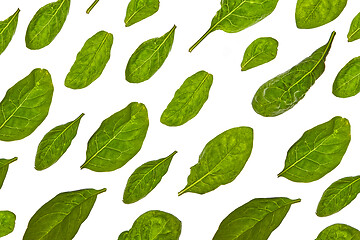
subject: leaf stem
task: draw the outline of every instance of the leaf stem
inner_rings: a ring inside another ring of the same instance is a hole
[[[205,38],[213,31],[213,27],[211,27],[196,43],[189,48],[189,52],[192,52]]]
[[[88,15],[97,4],[99,1],[100,0],[95,0],[91,5],[86,11],[86,12]]]

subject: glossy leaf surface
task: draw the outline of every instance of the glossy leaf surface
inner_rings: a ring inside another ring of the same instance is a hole
[[[0,159],[0,188],[2,187],[8,171],[9,165],[10,164],[17,160],[17,157],[10,159]]]
[[[360,231],[350,226],[343,224],[334,224],[324,229],[318,236],[315,240],[360,240]]]
[[[356,57],[344,66],[338,74],[334,82],[332,91],[334,95],[341,98],[345,98],[354,96],[360,92],[360,57]]]
[[[0,21],[0,54],[2,54],[9,44],[13,37],[15,33],[17,26],[20,9],[16,9],[18,10],[11,16],[5,20],[4,21]]]
[[[360,13],[358,13],[352,21],[347,37],[349,42],[352,42],[359,39],[360,37]]]
[[[160,121],[164,124],[168,126],[179,126],[185,123],[195,117],[199,112],[207,100],[209,95],[210,89],[212,85],[213,81],[213,76],[205,71],[200,71],[185,80],[181,87],[176,91],[175,95],[167,107],[162,114]]]
[[[13,231],[15,227],[16,215],[13,213],[9,211],[0,211],[0,238],[9,234]]]
[[[130,1],[128,5],[126,14],[124,22],[125,22],[125,26],[128,27],[156,13],[159,9],[159,4],[160,4],[159,0],[130,0]]]

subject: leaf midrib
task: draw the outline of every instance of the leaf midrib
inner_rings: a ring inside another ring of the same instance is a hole
[[[4,33],[4,32],[10,25],[18,15],[20,11],[19,8],[12,16],[12,17],[5,27],[4,27],[0,33],[0,35]]]

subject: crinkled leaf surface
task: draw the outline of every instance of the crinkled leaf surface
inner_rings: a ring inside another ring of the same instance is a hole
[[[287,214],[292,204],[299,203],[301,199],[293,200],[281,197],[282,198],[264,198],[254,199],[238,208],[228,215],[221,223],[213,239],[214,240],[266,240],[271,234],[281,223]]]
[[[74,63],[66,77],[65,82],[65,86],[69,88],[76,89],[80,89],[86,87],[99,78],[106,66],[106,65],[110,58],[110,55],[113,42],[113,35],[110,33],[104,31],[100,31],[86,41],[83,47],[77,55],[76,59]]]
[[[190,174],[188,178],[186,187],[181,191],[179,192],[179,196],[187,192],[203,194],[214,190],[220,186],[232,182],[241,172],[250,156],[253,145],[253,130],[249,127],[236,127],[238,128],[233,128],[222,133],[213,139],[208,143],[206,145],[199,157],[199,162],[191,168]]]
[[[159,38],[154,38],[146,41],[139,46],[132,55],[129,60],[126,67],[125,74],[126,80],[131,83],[139,83],[145,81],[149,79],[158,71],[165,61],[169,54],[171,50],[173,44],[176,26],[174,26],[171,30]]]
[[[86,162],[80,167],[99,172],[106,172],[115,170],[123,166],[139,152],[141,148],[146,135],[149,124],[148,113],[144,104],[135,102],[131,103],[125,108],[104,120],[98,129],[89,140],[86,155]]]
[[[360,231],[350,226],[343,224],[334,224],[324,229],[318,236],[315,240],[360,240]]]
[[[164,124],[168,126],[179,126],[185,123],[195,117],[199,112],[207,100],[209,95],[209,92],[213,82],[213,76],[205,71],[200,71],[185,80],[185,81],[181,86],[176,92],[175,95],[167,107],[162,114],[160,121]]]
[[[259,114],[266,117],[272,117],[277,116],[287,111],[293,107],[304,97],[306,93],[320,76],[321,76],[325,69],[325,60],[331,47],[335,34],[335,32],[333,32],[328,43],[314,52],[311,56],[307,58],[286,72],[279,75],[265,83],[259,88],[254,97],[252,103],[253,109]]]
[[[9,234],[13,231],[15,227],[16,215],[13,213],[9,211],[0,211],[0,238]]]
[[[338,74],[334,82],[332,91],[334,95],[341,98],[345,98],[354,96],[360,92],[360,57],[356,57],[344,66]]]
[[[0,103],[0,110],[3,114],[0,114],[0,140],[5,141],[11,141],[23,139],[32,133],[45,119],[48,113],[51,103],[54,90],[50,73],[44,69],[34,69],[28,76],[18,82],[6,92],[6,95]]]
[[[360,37],[360,13],[358,13],[352,21],[347,37],[349,42],[352,42],[359,39]]]
[[[106,191],[106,189],[97,190],[93,189],[84,189],[82,190],[60,193],[44,205],[34,214],[30,220],[22,240],[69,240],[73,239],[82,224],[88,217],[92,209],[98,195]]]
[[[158,11],[160,2],[158,1],[160,0],[131,0],[128,5],[126,14],[124,22],[125,22],[125,26],[128,27],[154,14]]]
[[[10,164],[17,160],[17,157],[10,159],[0,159],[0,188],[2,187],[8,171],[9,165]]]
[[[12,39],[13,35],[14,36],[17,26],[20,9],[16,9],[18,10],[11,16],[5,20],[4,21],[0,21],[0,54],[2,54],[9,44]]]
[[[51,130],[44,136],[39,145],[37,151],[35,161],[35,170],[43,170],[49,167],[58,161],[63,154],[64,154],[71,144],[72,141],[76,136],[80,121],[84,114],[82,114],[73,121],[67,123],[56,127]]]
[[[339,117],[335,117],[329,121],[319,125],[305,132],[299,140],[289,149],[285,162],[285,166],[282,172],[277,176],[281,176],[295,182],[311,182],[320,179],[339,165],[347,149],[351,139],[350,124],[347,119]]]
[[[128,237],[127,239],[129,232],[130,231],[125,231],[123,232],[119,235],[118,240],[128,240]]]

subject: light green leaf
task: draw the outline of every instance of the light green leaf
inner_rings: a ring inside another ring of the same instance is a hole
[[[125,108],[104,120],[98,129],[89,140],[86,155],[86,162],[80,167],[89,169],[93,171],[104,172],[113,171],[123,166],[139,152],[141,148],[147,132],[149,124],[148,113],[144,104],[134,102],[131,103]]]
[[[157,12],[159,8],[159,0],[130,0],[129,4],[127,8],[126,16],[124,22],[125,22],[125,26],[128,27],[148,17],[149,17]]]
[[[334,224],[324,229],[318,236],[315,240],[360,240],[360,231],[350,226],[343,224]]]
[[[181,86],[176,92],[174,97],[169,104],[162,114],[160,121],[164,124],[168,126],[179,126],[185,123],[193,118],[198,114],[202,107],[208,99],[210,89],[213,82],[213,76],[205,71],[200,71],[185,80]]]
[[[23,139],[32,133],[45,119],[48,113],[51,103],[54,90],[50,73],[44,69],[34,69],[28,76],[18,82],[6,92],[6,95],[0,103],[0,110],[2,113],[0,116],[0,140],[5,141],[11,141]]]
[[[358,13],[352,21],[349,31],[349,32],[347,36],[348,40],[348,42],[352,42],[356,40],[360,39],[360,13]]]
[[[13,231],[15,227],[16,215],[13,213],[9,211],[0,211],[0,238],[9,234]]]
[[[305,132],[302,136],[289,150],[285,162],[285,166],[282,172],[278,174],[279,178],[281,176],[295,182],[310,182],[318,180],[336,168],[340,163],[347,149],[351,139],[350,124],[347,119],[339,117],[335,117],[329,121],[319,125]]]
[[[360,92],[360,57],[355,57],[357,58],[354,58],[348,63],[344,66],[338,74],[334,82],[332,91],[334,95],[341,98],[345,98],[354,96]]]
[[[17,26],[20,9],[16,9],[18,10],[11,16],[5,20],[4,21],[0,21],[0,54],[2,54],[9,44],[13,37],[15,33]]]
[[[8,170],[10,164],[14,162],[18,159],[16,156],[15,158],[9,159],[0,159],[0,188],[2,188],[3,184],[7,174]]]

